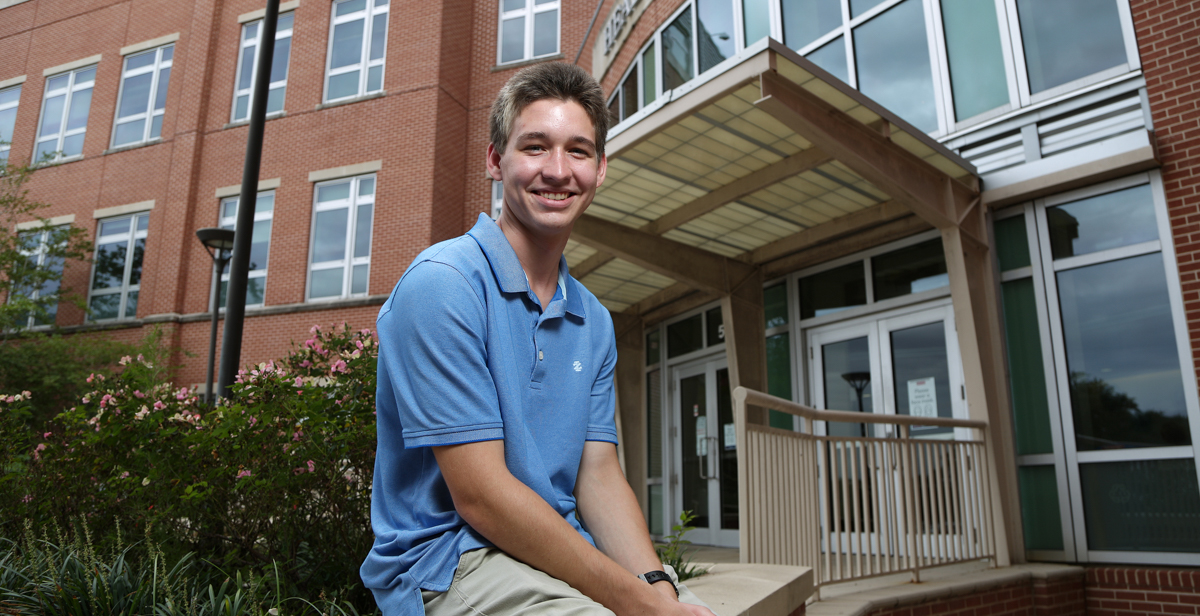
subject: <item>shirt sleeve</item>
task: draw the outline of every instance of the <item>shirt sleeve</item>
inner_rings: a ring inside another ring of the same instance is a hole
[[[486,362],[487,316],[485,306],[470,284],[457,269],[442,263],[426,261],[416,265],[405,274],[392,299],[390,309],[379,317],[380,369],[386,371],[395,396],[405,448],[447,445],[503,439],[503,426],[496,389]]]
[[[617,434],[615,420],[616,403],[614,385],[614,378],[617,355],[614,335],[610,324],[601,340],[607,349],[601,368],[591,388],[589,417],[586,440],[602,441],[617,444]]]

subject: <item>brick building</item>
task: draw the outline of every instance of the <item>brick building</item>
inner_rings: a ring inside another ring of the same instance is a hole
[[[618,383],[626,470],[657,536],[685,509],[698,513],[696,543],[739,547],[746,559],[820,566],[818,584],[911,568],[887,560],[1111,563],[1130,580],[1200,563],[1200,402],[1195,367],[1200,344],[1199,106],[1200,6],[1180,0],[670,0],[415,2],[302,0],[284,3],[268,109],[243,362],[278,357],[312,325],[343,321],[366,328],[402,270],[423,247],[466,230],[498,193],[483,171],[488,106],[502,83],[528,61],[574,60],[595,74],[611,97],[610,174],[567,250],[572,270],[612,311],[619,335]],[[67,266],[66,283],[88,291],[94,322],[64,304],[57,325],[136,338],[152,323],[165,328],[181,354],[184,382],[201,383],[205,348],[214,275],[194,229],[232,223],[245,143],[248,84],[263,6],[256,0],[0,0],[0,138],[12,142],[0,155],[22,161],[53,153],[30,187],[54,220],[91,230],[100,271]],[[814,421],[738,403],[738,386],[810,407],[932,420],[919,425]],[[902,471],[924,496],[909,496],[878,471],[851,471],[899,440],[963,463],[927,462]],[[830,446],[819,462],[772,453],[755,463],[753,438]],[[1108,572],[1086,577],[1089,610],[1131,609],[1117,601]],[[1161,602],[1194,612],[1194,575],[1171,578]],[[801,507],[809,493],[815,545],[777,522]],[[790,502],[787,470],[799,465],[820,479]],[[868,560],[844,575],[838,561]],[[946,442],[983,447],[960,455]],[[888,536],[921,536],[904,547]]]

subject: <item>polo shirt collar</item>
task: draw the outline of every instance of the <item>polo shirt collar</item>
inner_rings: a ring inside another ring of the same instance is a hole
[[[476,223],[468,233],[479,245],[488,260],[501,291],[508,293],[531,293],[527,277],[514,251],[497,223],[485,214],[481,213]],[[581,318],[586,318],[586,313],[577,282],[569,274],[569,269],[564,255],[560,258],[559,271],[559,292],[565,296],[565,311]]]

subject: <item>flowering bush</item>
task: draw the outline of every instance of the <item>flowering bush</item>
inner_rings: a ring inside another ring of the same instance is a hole
[[[369,494],[375,447],[374,409],[376,346],[370,330],[354,331],[345,326],[327,331],[314,326],[309,337],[281,361],[259,364],[239,373],[231,398],[209,408],[194,390],[170,386],[157,362],[141,355],[121,358],[121,371],[113,377],[90,375],[88,393],[56,419],[60,429],[27,441],[24,457],[5,453],[5,462],[23,467],[24,473],[6,473],[0,480],[0,510],[4,521],[86,518],[104,535],[108,523],[119,518],[140,529],[150,525],[163,535],[157,540],[234,567],[284,563],[289,569],[289,581],[298,587],[326,589],[326,595],[357,587],[355,603],[369,602],[358,583],[357,568],[370,546]],[[16,420],[16,396],[13,403],[0,402],[0,426]]]

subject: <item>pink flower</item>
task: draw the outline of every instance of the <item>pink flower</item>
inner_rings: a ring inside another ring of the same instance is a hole
[[[302,435],[302,431],[297,430],[293,435],[293,442],[298,441],[299,441]]]
[[[364,349],[364,345],[362,341],[360,340],[356,340],[355,343],[357,348],[360,350]]]
[[[90,398],[88,396],[84,396],[81,401],[85,404],[86,404],[90,402]]]
[[[307,461],[308,471],[311,473],[315,471],[315,465],[313,461],[309,460]]]
[[[145,398],[145,394],[144,394],[138,390],[133,391],[134,395],[134,396],[140,399]]]
[[[155,410],[161,410],[167,407],[166,406],[162,401],[155,401],[154,405],[153,406]]]
[[[252,416],[251,415],[249,422],[250,426],[253,427],[258,421],[256,417]]]
[[[50,438],[53,434],[52,432],[46,432],[43,434],[43,438],[47,438],[46,439]]]
[[[121,366],[127,365],[131,360],[132,362],[132,357],[127,355],[122,357],[121,357],[118,362]]]
[[[303,360],[300,364],[300,367],[305,368],[309,367],[312,365],[310,361],[306,359],[307,360]]]
[[[87,377],[86,382],[90,384],[91,383],[92,383],[95,377],[95,376],[94,372]]]
[[[122,473],[119,478],[121,479],[128,478],[130,475],[131,474],[127,471],[126,471]]]
[[[247,477],[251,477],[253,473],[249,470],[242,469],[236,474],[235,480],[241,479]]]
[[[30,398],[32,395],[30,391],[26,390],[24,391],[22,391],[22,395],[27,398]]]
[[[7,396],[5,400],[8,403],[13,403],[15,399],[14,398],[13,396]]]
[[[331,367],[331,372],[338,372],[343,373],[347,372],[347,365],[345,361],[339,358]]]
[[[22,502],[27,503],[31,502],[33,499],[32,495],[26,494],[22,499],[21,498]]]
[[[187,389],[181,389],[175,396],[177,400],[182,401],[187,398]]]
[[[299,376],[294,379],[294,386],[300,388],[298,387],[303,387],[303,379]]]

